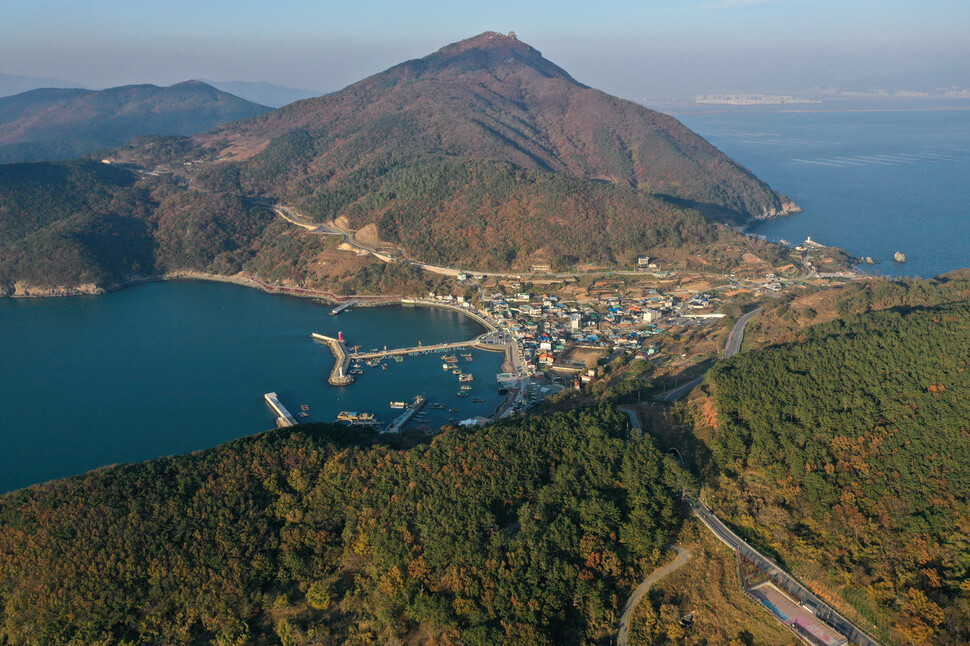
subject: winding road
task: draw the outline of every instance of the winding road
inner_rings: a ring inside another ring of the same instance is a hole
[[[728,335],[723,354],[722,359],[728,358],[739,352],[744,338],[745,329],[750,319],[760,312],[762,308],[758,307],[740,317],[732,327]],[[694,379],[659,397],[663,402],[673,402],[678,400],[704,381],[704,375]]]
[[[753,548],[730,529],[702,502],[687,498],[694,515],[718,538],[732,549],[738,552],[767,574],[775,584],[782,588],[804,606],[810,609],[815,615],[847,637],[851,642],[860,646],[882,646],[880,642],[870,636],[827,604],[774,562]]]
[[[693,555],[688,549],[675,545],[670,547],[677,555],[674,561],[667,565],[654,570],[634,591],[622,610],[618,623],[617,646],[626,646],[627,642],[631,618],[634,610],[643,596],[650,588],[654,584],[662,578],[687,563]]]

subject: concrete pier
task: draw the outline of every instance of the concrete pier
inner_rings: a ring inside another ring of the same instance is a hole
[[[268,404],[272,407],[277,414],[277,427],[281,428],[294,426],[298,424],[297,420],[295,419],[281,403],[278,398],[277,393],[273,392],[264,394],[264,398]]]
[[[337,315],[346,309],[355,305],[359,303],[359,299],[352,299],[334,308],[330,313],[331,316],[335,316]]]
[[[329,346],[335,357],[335,364],[328,381],[331,385],[338,386],[345,386],[354,383],[354,377],[348,373],[350,362],[350,356],[344,342],[341,340],[316,333],[312,333],[311,337],[316,340],[323,341]]]
[[[425,405],[426,399],[419,394],[408,407],[406,411],[399,416],[381,432],[383,433],[398,433],[403,426]]]

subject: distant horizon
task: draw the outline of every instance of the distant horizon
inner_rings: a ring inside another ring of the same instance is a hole
[[[937,78],[951,77],[947,84],[964,92],[960,99],[970,99],[970,65],[965,69],[942,69],[929,72],[913,71],[903,74],[892,74],[854,78],[842,83],[843,90],[831,83],[828,87],[794,88],[769,88],[757,87],[727,88],[722,85],[715,89],[699,88],[692,92],[671,93],[644,88],[641,94],[618,95],[624,98],[640,102],[655,102],[678,104],[692,104],[695,98],[706,95],[782,96],[816,99],[853,99],[879,98],[896,99],[945,98],[939,94],[920,95],[856,90],[852,91],[843,89],[865,80],[876,79],[885,79],[887,83],[895,76]],[[215,87],[226,86],[264,86],[267,90],[301,94],[300,98],[324,95],[339,91],[369,76],[382,72],[407,59],[403,59],[387,67],[361,77],[343,86],[323,89],[308,86],[298,87],[283,84],[271,79],[242,78],[226,79],[214,79],[197,76],[168,81],[141,80],[110,85],[96,86],[86,85],[74,80],[47,76],[41,77],[0,72],[0,98],[30,90],[46,88],[63,89],[80,89],[96,91],[135,85],[151,85],[166,87],[192,81],[198,81]],[[896,92],[909,91],[920,92],[923,85],[900,86]],[[8,85],[24,84],[25,88],[6,92]],[[592,83],[586,83],[597,89],[604,89]]]
[[[707,93],[800,93],[845,85],[859,79],[905,73],[936,75],[948,69],[967,69],[970,47],[964,33],[970,24],[970,3],[928,0],[915,8],[900,0],[858,0],[849,6],[835,0],[649,0],[594,8],[578,1],[519,3],[501,0],[489,4],[427,0],[408,6],[377,0],[364,7],[342,0],[314,4],[305,0],[282,0],[271,7],[251,0],[199,4],[175,0],[163,6],[105,0],[69,7],[56,0],[33,2],[16,0],[0,28],[0,73],[62,79],[93,89],[145,83],[165,86],[191,79],[221,79],[329,93],[404,61],[426,56],[445,45],[487,31],[513,32],[582,82],[620,97],[684,98]]]

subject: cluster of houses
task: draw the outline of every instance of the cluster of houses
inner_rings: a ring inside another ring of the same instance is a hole
[[[577,349],[604,350],[610,348],[630,350],[640,358],[648,358],[657,352],[659,344],[655,337],[662,332],[659,322],[663,316],[673,310],[675,299],[655,291],[641,299],[627,299],[616,296],[585,302],[566,302],[557,296],[546,294],[536,296],[522,292],[507,296],[501,292],[490,294],[481,305],[482,309],[503,327],[509,330],[521,349],[527,366],[532,374],[550,368],[570,372],[583,373],[580,378],[586,382],[592,376],[585,374],[583,363],[567,361],[564,357],[570,350]]]

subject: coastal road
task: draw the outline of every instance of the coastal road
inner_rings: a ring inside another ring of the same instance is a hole
[[[722,358],[729,358],[739,351],[744,338],[745,329],[748,323],[754,316],[760,312],[762,308],[758,307],[750,312],[746,313],[737,320],[729,332]],[[704,381],[704,375],[694,379],[659,397],[663,402],[673,402],[678,400]]]
[[[654,584],[662,578],[685,564],[693,556],[691,552],[685,548],[675,545],[670,548],[677,553],[675,560],[669,564],[653,571],[635,590],[623,608],[618,623],[617,646],[626,646],[627,642],[631,618],[634,610],[643,596],[650,588]]]
[[[848,620],[811,592],[774,562],[753,548],[731,530],[702,502],[693,500],[688,497],[687,499],[695,516],[718,538],[732,549],[738,552],[768,574],[772,581],[810,610],[818,617],[833,627],[855,644],[862,646],[883,646],[879,642]]]

